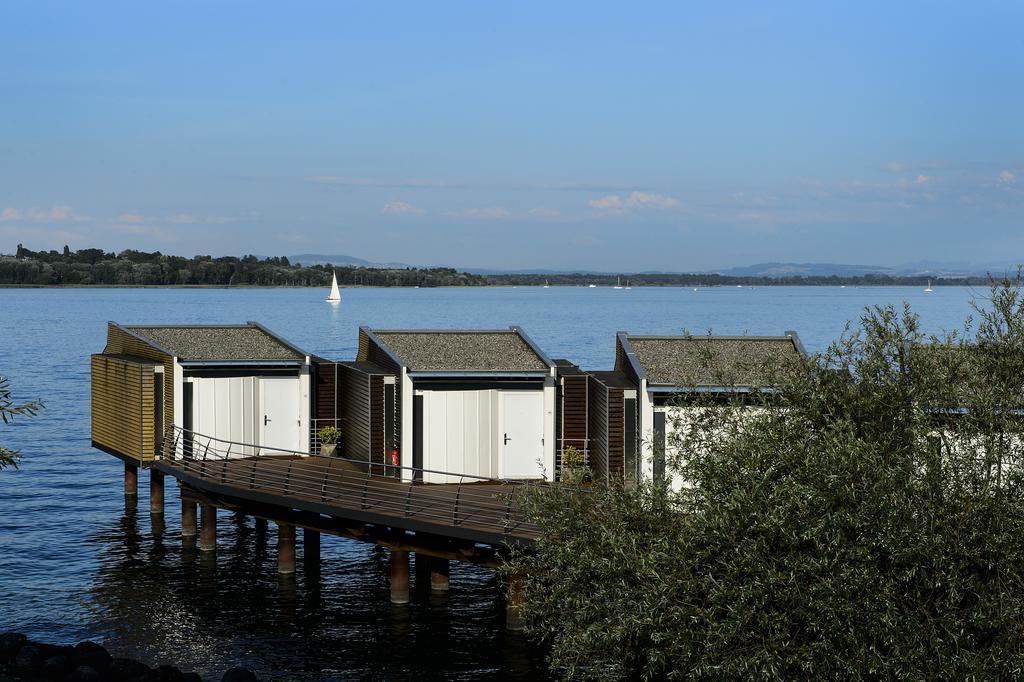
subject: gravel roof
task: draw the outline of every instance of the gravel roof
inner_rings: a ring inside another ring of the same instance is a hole
[[[449,371],[456,372],[487,371],[544,371],[548,369],[548,365],[515,330],[495,332],[461,331],[373,331],[374,335],[394,353],[410,371]]]
[[[649,383],[674,386],[724,387],[733,386],[769,386],[778,373],[800,361],[800,354],[793,340],[787,337],[627,337],[638,362],[647,375]]]
[[[304,356],[258,327],[249,325],[229,326],[134,326],[125,328],[186,361],[223,360],[227,361],[248,360],[304,360]]]

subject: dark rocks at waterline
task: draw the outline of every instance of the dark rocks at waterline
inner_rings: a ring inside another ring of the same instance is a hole
[[[202,682],[201,677],[193,672],[185,673],[173,665],[163,665],[153,668],[132,659],[112,657],[104,647],[94,642],[86,641],[73,646],[61,646],[31,641],[22,633],[0,633],[0,682],[28,681],[39,682],[49,681],[58,682]],[[223,682],[258,682],[256,675],[245,668],[231,668],[222,678]]]

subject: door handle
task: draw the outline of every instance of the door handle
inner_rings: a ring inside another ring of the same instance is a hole
[[[264,419],[264,426],[265,426],[270,422],[273,420],[269,419],[265,414]]]
[[[507,433],[505,433],[504,436],[504,445],[506,445],[509,443],[510,439]]]

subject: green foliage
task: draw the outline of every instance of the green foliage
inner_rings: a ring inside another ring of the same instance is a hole
[[[216,258],[200,255],[189,258],[130,250],[115,254],[93,249],[35,252],[18,245],[16,256],[0,256],[0,285],[98,285],[165,286],[200,285],[209,286],[330,286],[332,275],[335,271],[342,286],[473,286],[487,284],[482,276],[458,272],[450,268],[380,268],[343,266],[337,267],[318,265],[306,267],[290,263],[287,257],[258,258],[249,254],[241,258],[230,256]]]
[[[4,425],[12,422],[17,415],[34,416],[43,406],[40,401],[32,401],[16,405],[13,400],[8,380],[0,375],[0,420]],[[16,468],[21,454],[0,445],[0,470],[10,467]]]
[[[693,398],[675,425],[679,435],[670,445],[671,467],[687,484],[674,491],[665,484],[574,489],[564,486],[534,493],[527,506],[544,531],[535,554],[517,554],[509,570],[523,573],[532,634],[550,645],[552,668],[568,676],[603,678],[1019,678],[1024,672],[1024,438],[1024,301],[1017,283],[993,283],[990,302],[979,310],[979,323],[938,339],[924,335],[911,311],[874,307],[830,349],[808,360],[806,373],[781,372],[778,389],[723,399]]]
[[[333,426],[325,426],[316,432],[321,443],[326,444],[336,444],[340,437],[340,430]]]

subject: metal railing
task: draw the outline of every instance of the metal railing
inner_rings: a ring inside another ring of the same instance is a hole
[[[532,538],[538,534],[538,527],[525,518],[516,502],[527,487],[540,485],[533,482],[504,480],[411,467],[395,466],[225,440],[173,426],[165,440],[160,459],[200,479],[225,486],[277,496],[291,500],[312,502],[338,509],[337,516],[344,517],[344,509],[369,512],[394,522],[406,518],[437,526],[467,528],[483,533]],[[426,473],[443,476],[452,482],[440,484],[420,482]]]
[[[341,430],[341,418],[328,418],[324,419],[312,419],[310,427],[310,453],[320,453],[322,445],[319,434],[320,429],[328,426],[332,426]]]

